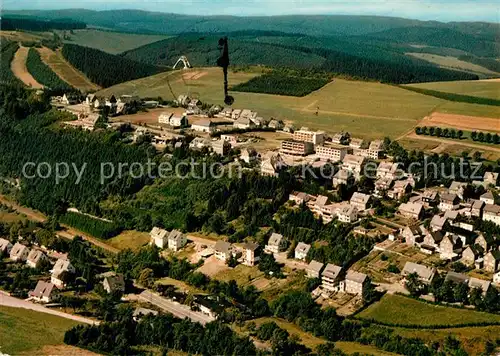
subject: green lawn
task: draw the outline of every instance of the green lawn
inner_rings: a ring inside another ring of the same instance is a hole
[[[63,344],[64,333],[68,329],[76,325],[76,322],[63,318],[48,314],[20,308],[13,308],[0,306],[0,352],[14,355],[29,351],[35,352],[40,351],[43,346],[52,345],[59,345]]]
[[[94,29],[87,29],[83,30],[74,30],[70,33],[66,31],[66,36],[70,37],[64,42],[72,43],[87,47],[95,48],[109,53],[116,54],[168,38],[170,36],[160,35],[154,35],[134,34],[106,31],[102,31]]]
[[[383,323],[391,323],[403,325],[420,325],[424,326],[443,325],[456,325],[468,323],[500,322],[500,315],[442,306],[437,306],[398,295],[392,295],[386,294],[380,301],[375,303],[357,315],[361,319],[371,319]]]
[[[496,99],[500,99],[500,81],[452,81],[448,82],[439,82],[425,83],[413,84],[407,85],[414,87],[439,91],[444,92],[487,98]]]

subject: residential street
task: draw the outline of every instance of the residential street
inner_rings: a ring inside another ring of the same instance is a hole
[[[215,319],[207,315],[200,312],[195,312],[191,310],[188,306],[177,303],[174,302],[162,297],[157,294],[147,290],[138,295],[140,299],[146,302],[148,302],[178,317],[182,319],[188,318],[195,322],[198,322],[204,325],[209,322],[214,321]]]
[[[100,322],[83,317],[62,312],[52,309],[44,307],[44,306],[20,299],[12,297],[4,293],[0,292],[0,306],[4,306],[18,308],[22,308],[32,310],[39,312],[50,314],[83,323],[94,325],[98,325]]]

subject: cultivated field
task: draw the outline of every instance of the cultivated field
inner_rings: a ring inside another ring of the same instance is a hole
[[[496,99],[500,99],[500,81],[492,80],[486,80],[482,81],[461,81],[439,82],[412,84],[407,85],[414,87],[439,91],[458,94]]]
[[[12,31],[0,31],[0,36],[7,39],[11,41],[28,42],[34,42],[39,41],[44,38],[50,38],[53,36],[51,32],[34,32]]]
[[[442,306],[433,305],[398,295],[392,295],[386,294],[380,301],[375,303],[357,315],[361,319],[372,319],[379,322],[406,325],[434,326],[439,325],[458,325],[468,323],[477,323],[500,322],[500,315]]]
[[[479,65],[460,60],[458,58],[450,56],[444,56],[426,53],[405,53],[408,55],[430,62],[438,65],[443,68],[463,70],[463,71],[472,72],[479,75],[498,76],[500,73],[495,72]]]
[[[43,88],[43,85],[37,82],[35,78],[31,75],[27,69],[26,65],[27,55],[28,57],[29,48],[20,46],[13,59],[11,65],[11,69],[14,75],[26,85],[29,87],[36,89],[40,89]]]
[[[489,118],[463,115],[449,114],[439,112],[435,112],[430,115],[425,117],[419,124],[421,126],[435,126],[445,128],[452,128],[470,131],[474,130],[488,132],[500,132],[500,116],[496,118]]]
[[[158,41],[168,38],[168,36],[158,35],[151,35],[133,34],[99,30],[93,29],[87,29],[83,30],[73,30],[72,33],[65,32],[66,37],[70,37],[64,41],[82,46],[94,48],[110,53],[115,54],[126,51]],[[64,31],[57,31],[61,34]]]
[[[94,91],[99,89],[99,86],[93,83],[82,73],[68,63],[63,57],[60,51],[54,51],[48,48],[44,47],[37,49],[41,55],[42,61],[48,65],[60,78],[72,86],[83,91]]]
[[[74,321],[48,314],[20,308],[13,308],[0,306],[0,352],[13,355],[26,354],[43,354],[39,352],[45,347],[49,346],[62,345],[65,331],[78,324]],[[84,356],[85,352],[81,350]]]
[[[338,79],[321,89],[301,98],[263,94],[235,92],[231,93],[235,98],[234,108],[250,108],[267,117],[279,118],[297,125],[333,132],[347,130],[354,134],[369,138],[388,136],[398,136],[406,132],[416,125],[417,121],[432,112],[435,107],[445,101],[405,90],[396,87],[382,84],[342,80]],[[180,71],[164,73],[117,85],[98,92],[102,95],[136,94],[142,97],[155,97],[160,96],[166,99],[176,98],[179,94],[189,94],[211,103],[223,104],[223,94],[222,71],[218,68],[198,68],[188,71]],[[248,73],[238,72],[229,74],[230,86],[250,79],[259,74],[254,72]]]

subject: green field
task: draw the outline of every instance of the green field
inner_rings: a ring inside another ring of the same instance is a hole
[[[461,70],[474,73],[480,75],[481,77],[490,76],[499,76],[500,74],[479,65],[464,61],[458,59],[458,58],[450,56],[443,56],[434,54],[424,53],[408,53],[406,54],[429,62],[437,65],[441,67],[456,70]]]
[[[500,81],[461,81],[441,82],[425,83],[413,84],[407,85],[414,87],[439,91],[458,94],[481,97],[496,99],[500,99]]]
[[[500,322],[500,315],[442,306],[438,306],[429,304],[406,297],[398,295],[392,295],[386,294],[380,301],[375,303],[357,315],[361,319],[372,319],[379,322],[384,323],[406,325],[434,326],[443,325],[457,325],[469,323],[487,323]]]
[[[50,345],[59,345],[63,344],[64,333],[68,329],[76,325],[76,322],[63,318],[48,314],[20,308],[13,308],[0,306],[0,352],[15,355],[22,353],[34,352],[33,354],[41,354],[42,347]]]
[[[103,31],[92,29],[88,29],[84,30],[74,30],[72,33],[66,32],[66,36],[70,39],[66,39],[65,42],[72,43],[87,47],[95,48],[112,54],[116,54],[142,46],[168,38],[168,36],[162,35],[148,35],[124,33],[107,31]]]
[[[147,232],[131,231],[124,231],[116,236],[106,241],[106,243],[118,249],[127,249],[138,250],[150,241],[150,236]]]

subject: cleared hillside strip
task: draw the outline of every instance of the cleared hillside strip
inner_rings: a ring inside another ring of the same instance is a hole
[[[44,86],[36,80],[28,70],[27,67],[27,62],[28,54],[30,49],[26,47],[19,47],[11,63],[11,69],[13,74],[21,81],[27,86],[36,89],[42,89]]]
[[[101,88],[92,82],[82,73],[69,64],[62,55],[60,51],[54,51],[46,47],[38,48],[37,49],[40,54],[42,61],[60,78],[71,86],[82,91],[93,91],[98,90]]]
[[[41,59],[40,54],[33,48],[29,48],[28,54],[26,62],[26,66],[30,74],[40,83],[49,88],[53,90],[69,90],[74,89],[68,83],[64,81],[55,74],[50,67],[45,64]]]
[[[21,83],[17,77],[13,73],[11,67],[11,63],[19,47],[17,42],[11,42],[1,37],[0,48],[0,83],[4,84],[17,83]]]

